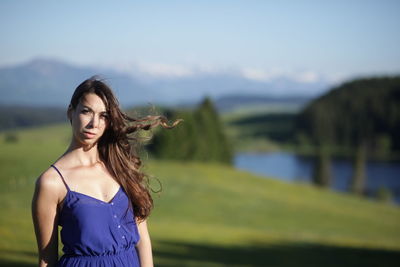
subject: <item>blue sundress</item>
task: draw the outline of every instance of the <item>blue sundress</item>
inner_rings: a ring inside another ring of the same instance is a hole
[[[62,228],[60,234],[64,253],[57,263],[58,267],[74,266],[79,267],[98,267],[102,266],[107,267],[117,266],[132,267],[139,267],[140,265],[138,254],[136,247],[140,237],[132,209],[127,207],[129,202],[126,192],[121,186],[116,194],[110,202],[106,202],[82,193],[71,191],[60,171],[54,165],[50,165],[57,171],[66,187],[67,191],[63,206],[59,215],[58,223]]]

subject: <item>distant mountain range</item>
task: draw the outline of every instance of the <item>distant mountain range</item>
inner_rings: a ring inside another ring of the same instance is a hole
[[[249,108],[253,109],[270,110],[270,112],[272,108],[279,111],[296,111],[300,109],[306,105],[312,98],[309,96],[292,96],[280,97],[248,95],[229,95],[225,96],[221,96],[214,101],[217,109],[220,112],[230,112],[238,109]]]
[[[215,102],[219,110],[229,110],[239,105],[260,104],[267,104],[273,102],[295,102],[304,103],[314,97],[319,93],[326,91],[329,86],[327,82],[321,80],[314,82],[300,82],[283,77],[278,77],[267,82],[253,80],[231,73],[202,73],[186,77],[147,77],[143,80],[140,73],[134,74],[115,70],[110,68],[82,66],[75,65],[52,59],[36,59],[26,63],[14,66],[0,67],[0,105],[26,105],[31,106],[66,107],[76,86],[85,79],[93,75],[100,75],[109,83],[116,93],[123,107],[149,104],[172,106],[192,106],[198,103],[206,96],[210,96]]]
[[[145,88],[127,75],[116,72],[112,70],[103,71],[93,67],[84,67],[71,65],[57,60],[37,59],[27,63],[16,66],[0,68],[0,104],[13,104],[35,106],[42,106],[65,107],[68,105],[74,89],[85,79],[95,74],[99,74],[111,81],[113,87],[120,99],[133,99],[130,104],[144,101],[150,92],[150,88]],[[126,88],[126,90],[120,90],[120,88]]]

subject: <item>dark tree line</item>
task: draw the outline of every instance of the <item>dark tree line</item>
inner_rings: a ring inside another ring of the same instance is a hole
[[[255,137],[255,138],[264,137],[277,142],[283,143],[292,141],[293,137],[294,127],[294,123],[296,115],[291,113],[274,113],[270,114],[264,114],[247,116],[247,117],[234,120],[230,124],[237,127],[241,129],[240,133],[240,137],[248,138]]]
[[[328,93],[322,96],[311,103],[302,111],[297,120],[297,129],[303,132],[311,138],[312,142],[319,144],[326,144],[339,145],[353,147],[361,143],[366,142],[371,149],[382,149],[382,138],[386,138],[386,149],[393,151],[400,150],[400,140],[395,136],[399,133],[400,111],[400,77],[384,77],[382,78],[374,78],[353,80],[333,89]]]
[[[400,76],[385,77],[358,79],[344,83],[309,104],[299,115],[296,122],[296,128],[299,134],[317,148],[318,156],[314,178],[315,183],[324,186],[330,184],[330,157],[332,153],[331,147],[347,147],[353,151],[354,172],[351,187],[352,192],[361,194],[364,190],[365,178],[365,161],[371,153],[380,154],[388,154],[400,151],[400,140],[399,136],[400,130]]]
[[[41,125],[45,125],[51,123],[58,123],[63,122],[67,120],[66,109],[53,107],[35,107],[31,106],[9,105],[0,106],[0,131],[9,129],[24,128],[37,126]]]
[[[216,110],[210,98],[206,97],[198,107],[194,111],[174,110],[167,110],[165,113],[169,120],[173,121],[180,118],[185,120],[172,130],[164,130],[155,132],[151,141],[146,147],[149,152],[158,158],[182,160],[194,160],[206,162],[219,162],[231,165],[233,157],[232,147],[229,141],[223,131],[223,127]]]

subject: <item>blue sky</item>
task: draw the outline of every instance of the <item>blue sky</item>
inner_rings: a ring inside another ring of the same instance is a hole
[[[317,73],[332,77],[343,77],[362,74],[387,74],[400,73],[400,1],[395,0],[295,1],[126,1],[0,1],[0,66],[21,63],[36,57],[52,57],[83,65],[107,65],[128,69],[132,66],[138,66],[147,71],[156,73],[170,72],[180,76],[197,70],[240,69],[250,77],[261,79],[276,74],[301,72],[310,74]]]

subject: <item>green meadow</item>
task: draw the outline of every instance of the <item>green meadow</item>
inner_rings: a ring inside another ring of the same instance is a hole
[[[143,158],[145,172],[162,182],[162,192],[154,194],[155,208],[148,221],[153,247],[155,266],[362,266],[398,266],[400,259],[400,207],[345,194],[321,189],[305,184],[293,184],[269,178],[264,178],[220,164],[189,163]],[[31,217],[30,205],[36,178],[65,151],[68,144],[70,133],[68,124],[51,126],[0,134],[0,266],[37,266],[37,249]],[[158,184],[154,182],[154,188],[158,189]],[[61,242],[59,248],[61,254]]]

